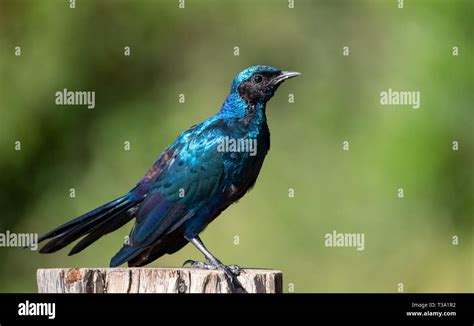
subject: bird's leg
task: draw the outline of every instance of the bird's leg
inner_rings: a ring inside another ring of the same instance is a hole
[[[206,257],[206,261],[204,262],[190,260],[186,260],[183,264],[183,266],[189,263],[192,267],[213,270],[218,269],[222,266],[227,267],[231,272],[237,276],[239,275],[242,269],[237,265],[224,265],[214,256],[210,252],[204,245],[201,239],[197,236],[194,238],[188,239],[188,241],[194,244]]]
[[[195,267],[209,269],[218,269],[223,271],[226,276],[230,279],[232,284],[238,289],[242,291],[246,292],[237,278],[241,270],[240,266],[234,265],[228,266],[219,261],[204,245],[198,235],[197,237],[186,239],[190,242],[200,251],[203,253],[206,258],[206,262],[198,262],[190,260],[187,260],[184,264],[190,263],[192,267]]]

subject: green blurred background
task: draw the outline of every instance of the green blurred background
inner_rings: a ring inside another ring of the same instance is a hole
[[[186,9],[179,9],[177,1],[115,1],[76,0],[76,9],[69,9],[69,1],[0,0],[0,231],[42,233],[128,191],[141,178],[160,153],[182,130],[215,114],[228,93],[232,77],[248,65],[263,64],[303,72],[302,76],[283,85],[268,105],[267,112],[273,143],[255,188],[236,205],[231,206],[203,232],[203,240],[215,255],[226,263],[283,270],[285,291],[301,292],[396,292],[401,282],[406,292],[473,292],[473,111],[473,1],[405,0],[405,9],[397,9],[397,1],[321,1],[295,0],[295,9],[289,9],[287,0],[246,1],[186,0]],[[70,258],[65,250],[49,256],[18,248],[0,248],[0,292],[36,292],[36,269],[50,267],[106,267],[130,230],[130,224]],[[380,92],[388,89],[421,91],[421,109],[379,105]],[[55,105],[55,92],[63,89],[96,91],[96,109]],[[365,232],[365,249],[324,247],[324,234],[332,232]],[[149,266],[180,266],[185,259],[202,259],[195,248],[188,246],[175,255],[164,257]],[[124,46],[131,46],[131,57],[123,56]],[[404,188],[405,198],[397,198],[397,188]],[[342,56],[342,47],[349,46],[350,56]],[[342,141],[350,142],[350,151],[343,151]],[[180,92],[186,95],[186,103],[177,102]],[[452,56],[452,46],[459,46],[459,56]],[[131,141],[131,151],[124,151],[124,141]],[[452,151],[452,141],[459,141],[459,151]],[[76,198],[69,198],[69,188],[76,188]],[[21,46],[21,56],[14,56],[15,46]],[[454,235],[459,236],[459,246],[451,244]],[[288,188],[295,189],[295,198],[288,197]],[[21,141],[21,151],[15,151],[15,141]],[[295,103],[288,103],[288,94],[295,95]],[[234,56],[234,46],[240,47],[240,56]]]

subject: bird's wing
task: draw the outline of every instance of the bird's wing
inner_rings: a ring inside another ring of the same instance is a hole
[[[149,182],[148,192],[136,216],[136,224],[133,229],[130,238],[130,245],[135,246],[146,246],[156,241],[169,230],[177,227],[193,216],[194,213],[219,191],[222,191],[223,186],[224,164],[222,155],[218,151],[218,143],[222,136],[223,125],[225,122],[219,120],[205,127],[191,129],[182,134],[174,145],[170,147],[169,152],[166,156],[166,162],[161,162],[160,167]]]

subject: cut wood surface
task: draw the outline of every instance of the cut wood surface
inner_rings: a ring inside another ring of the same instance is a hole
[[[37,274],[38,293],[45,293],[230,293],[237,292],[228,281],[223,272],[219,271],[188,268],[64,268],[62,269],[38,269]],[[249,293],[282,293],[282,275],[280,271],[264,269],[243,269],[238,277],[244,289]]]

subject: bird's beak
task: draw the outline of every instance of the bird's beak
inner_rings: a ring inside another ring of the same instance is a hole
[[[301,73],[297,72],[285,71],[281,71],[281,73],[272,80],[272,83],[276,85],[278,85],[282,83],[284,81],[291,78],[301,75]]]

